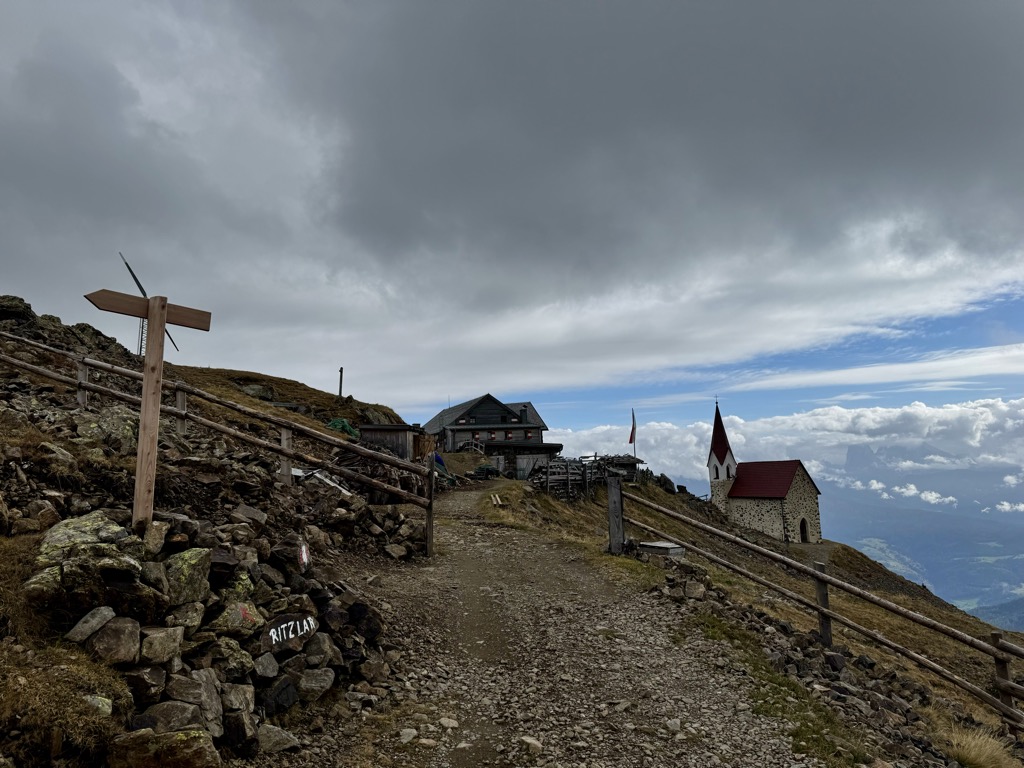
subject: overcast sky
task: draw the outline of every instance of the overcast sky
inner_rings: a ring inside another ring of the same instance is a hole
[[[0,291],[25,297],[36,311],[95,326],[133,348],[136,324],[93,309],[81,296],[95,289],[136,290],[116,254],[123,251],[150,293],[213,312],[211,332],[179,330],[173,362],[269,372],[335,392],[344,365],[346,394],[393,406],[409,421],[425,421],[442,407],[488,392],[505,399],[532,399],[570,451],[626,450],[630,407],[637,408],[641,443],[658,469],[691,478],[704,463],[715,395],[740,431],[750,425],[751,453],[814,451],[816,445],[920,438],[925,425],[955,419],[964,451],[984,449],[1024,465],[1020,394],[1024,371],[1024,2],[977,0],[711,2],[430,0],[343,2],[137,3],[10,1],[0,5]]]

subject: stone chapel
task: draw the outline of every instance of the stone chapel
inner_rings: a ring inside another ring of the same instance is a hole
[[[734,525],[755,529],[784,542],[817,543],[822,540],[818,498],[820,492],[800,460],[768,461],[738,463],[733,455],[717,402],[710,450],[707,464],[711,491],[710,499]]]

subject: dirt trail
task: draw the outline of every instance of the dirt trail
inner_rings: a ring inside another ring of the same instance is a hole
[[[366,724],[330,718],[302,753],[274,756],[274,766],[381,765],[445,768],[516,765],[604,768],[627,766],[778,766],[790,768],[818,766],[815,760],[794,755],[782,722],[752,714],[748,693],[751,680],[728,656],[727,646],[696,636],[680,636],[677,610],[671,602],[619,586],[585,562],[578,550],[534,533],[489,524],[476,512],[483,491],[461,491],[442,496],[438,503],[437,554],[434,560],[382,570],[366,589],[382,603],[404,648],[404,701],[378,723],[369,744]]]

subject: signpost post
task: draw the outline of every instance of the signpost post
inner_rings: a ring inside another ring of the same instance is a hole
[[[103,289],[84,296],[98,309],[146,319],[148,324],[144,358],[143,387],[138,438],[138,447],[132,522],[133,531],[141,535],[152,520],[157,456],[163,365],[163,342],[166,324],[179,325],[205,331],[209,331],[211,314],[205,311],[167,303],[167,298],[160,296],[145,298]]]

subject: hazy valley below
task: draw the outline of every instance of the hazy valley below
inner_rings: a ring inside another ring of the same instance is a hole
[[[826,466],[816,479],[821,492],[822,531],[826,538],[849,544],[908,579],[926,585],[935,594],[984,619],[1008,629],[1024,629],[1024,517],[1020,512],[999,510],[1020,497],[1017,487],[1005,481],[1020,469],[1012,465],[976,465],[970,457],[953,456],[926,445],[875,451],[861,447],[849,451],[845,467]]]

